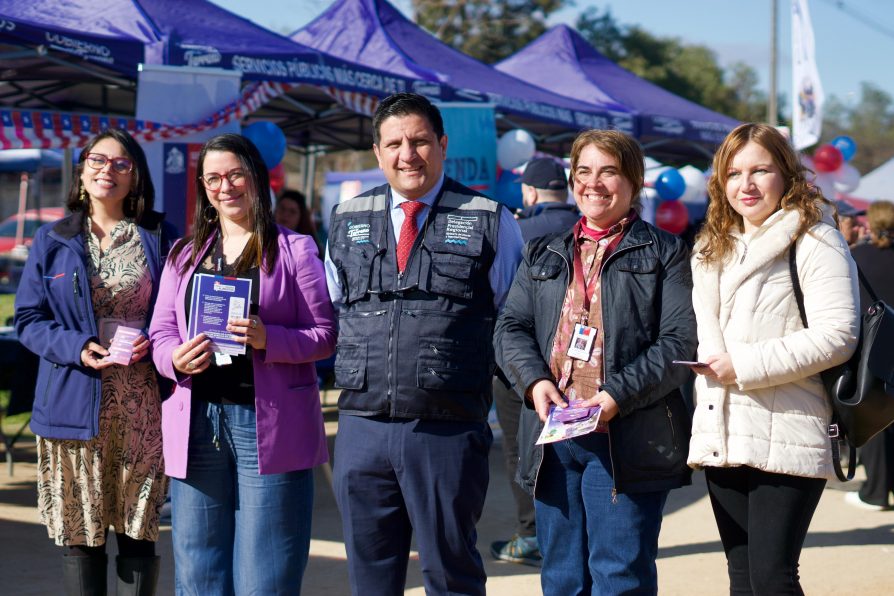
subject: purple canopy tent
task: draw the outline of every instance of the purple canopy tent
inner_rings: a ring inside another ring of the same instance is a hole
[[[703,159],[712,155],[715,147],[738,122],[667,91],[641,78],[617,65],[596,50],[574,30],[563,24],[551,29],[512,56],[494,66],[498,70],[524,79],[543,88],[585,102],[614,102],[624,106],[639,116],[639,138],[649,153],[667,159],[696,155]]]
[[[278,81],[292,84],[288,94],[269,103],[251,116],[273,120],[282,127],[294,146],[369,147],[371,137],[367,115],[355,113],[365,99],[380,97],[425,83],[425,91],[436,96],[446,94],[447,87],[436,81],[419,81],[419,77],[388,73],[316,51],[252,23],[205,0],[110,0],[104,4],[101,17],[93,0],[29,0],[0,0],[0,56],[9,86],[0,90],[0,105],[28,108],[124,115],[134,114],[137,71],[140,62],[199,67],[219,67],[241,71],[245,81]],[[352,97],[360,98],[354,110],[341,107]]]
[[[161,62],[163,49],[160,33],[134,0],[108,0],[99,11],[95,2],[32,0],[0,0],[0,61],[6,86],[0,90],[0,104],[74,111],[87,110],[124,114],[133,112],[136,71],[139,62]]]
[[[636,134],[636,123],[629,111],[618,103],[593,101],[586,103],[555,94],[498,71],[446,45],[407,19],[386,0],[336,0],[328,9],[308,25],[292,34],[293,40],[329,54],[406,77],[424,78],[450,86],[455,92],[444,100],[487,102],[495,103],[498,116],[498,124],[502,129],[523,127],[539,138],[541,144],[568,141],[582,128],[615,128]],[[427,84],[420,84],[415,88],[425,94]]]

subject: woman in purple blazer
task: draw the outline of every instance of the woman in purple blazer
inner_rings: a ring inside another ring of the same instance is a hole
[[[162,404],[162,426],[166,472],[171,477],[172,519],[177,594],[298,593],[309,550],[313,486],[312,467],[328,460],[314,361],[328,357],[335,349],[336,329],[322,266],[313,239],[275,226],[271,211],[268,171],[253,143],[239,135],[223,134],[206,142],[199,157],[194,231],[173,248],[164,270],[150,330],[155,365],[163,375],[177,382],[173,394]],[[245,355],[226,355],[202,333],[190,339],[187,331],[193,286],[199,273],[252,280],[249,317],[229,319],[227,327],[246,347]]]

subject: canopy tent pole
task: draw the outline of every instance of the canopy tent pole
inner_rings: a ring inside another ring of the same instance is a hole
[[[24,238],[25,214],[27,202],[28,186],[29,177],[27,172],[22,172],[20,176],[19,202],[18,205],[18,218],[16,226],[15,243],[16,248],[24,245]]]

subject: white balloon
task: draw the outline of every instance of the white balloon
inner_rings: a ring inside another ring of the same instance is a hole
[[[832,173],[834,180],[834,187],[838,192],[845,193],[851,192],[858,187],[861,179],[861,175],[857,169],[849,163],[844,163],[839,169]]]
[[[835,187],[835,174],[828,172],[818,172],[813,182],[822,192],[825,198],[833,201],[836,197],[837,193]]]
[[[705,173],[690,164],[678,169],[686,184],[683,195],[678,199],[686,203],[703,204],[707,201],[706,191],[707,187],[707,183]]]
[[[640,200],[642,207],[640,215],[644,221],[654,224],[655,218],[655,213],[657,206],[661,201],[657,192],[652,188],[644,187],[640,194]]]
[[[527,162],[533,157],[535,150],[535,142],[531,134],[522,129],[514,129],[505,133],[497,142],[497,159],[499,164],[502,168],[507,170],[515,168]]]

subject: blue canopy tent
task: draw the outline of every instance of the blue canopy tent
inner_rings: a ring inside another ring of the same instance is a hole
[[[664,160],[677,161],[688,156],[696,156],[702,160],[713,155],[714,148],[739,122],[676,95],[639,77],[614,63],[595,49],[574,30],[564,24],[551,29],[512,56],[495,65],[498,70],[524,79],[538,86],[577,100],[587,102],[613,102],[624,106],[638,116],[639,126],[638,137],[648,152]]]
[[[627,109],[613,101],[591,101],[586,103],[555,94],[498,71],[446,45],[410,21],[385,0],[336,0],[329,8],[309,24],[291,35],[293,40],[334,56],[406,77],[422,78],[448,85],[455,90],[451,97],[441,97],[460,101],[490,102],[495,103],[500,129],[523,127],[536,136],[541,144],[563,145],[566,149],[576,132],[585,128],[615,128],[636,134],[636,121]],[[426,84],[419,84],[416,89],[425,92]]]
[[[346,102],[339,94],[380,97],[424,83],[426,91],[435,95],[446,94],[447,86],[435,81],[420,81],[418,76],[388,73],[311,49],[244,19],[205,0],[109,0],[99,12],[94,0],[29,0],[0,0],[0,58],[6,71],[7,88],[0,88],[0,105],[28,108],[133,115],[139,62],[184,66],[225,68],[241,71],[245,81],[276,81],[293,84],[285,97],[275,100],[253,115],[279,122],[294,145],[307,146],[368,147],[371,138],[366,116],[341,106]]]

